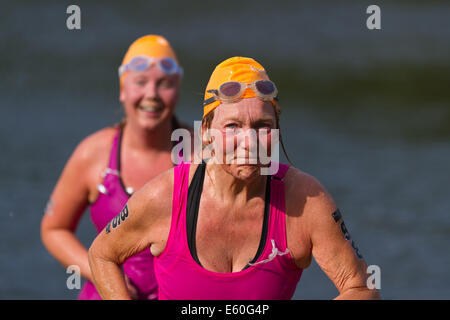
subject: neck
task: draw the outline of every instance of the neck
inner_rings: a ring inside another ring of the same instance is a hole
[[[126,144],[133,149],[147,150],[151,149],[155,151],[170,151],[172,147],[171,137],[172,129],[172,122],[170,118],[169,120],[163,123],[157,128],[153,130],[148,130],[127,124],[126,123],[123,129],[123,139]]]
[[[245,203],[255,197],[264,197],[264,195],[266,184],[266,177],[259,174],[252,176],[245,180],[239,179],[224,170],[223,165],[211,164],[206,166],[206,175],[213,188],[212,188],[215,197],[223,201],[228,201],[236,203]]]

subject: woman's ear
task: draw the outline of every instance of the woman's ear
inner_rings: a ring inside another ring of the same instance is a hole
[[[201,159],[213,159],[215,154],[213,145],[214,137],[211,133],[212,129],[206,127],[209,125],[206,125],[204,120],[202,123],[200,136],[202,144],[201,153]]]
[[[203,147],[205,147],[212,143],[212,138],[210,134],[210,130],[207,128],[207,124],[203,121],[201,126],[201,130],[200,134]]]

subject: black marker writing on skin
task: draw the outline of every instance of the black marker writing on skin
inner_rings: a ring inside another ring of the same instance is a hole
[[[356,246],[355,242],[352,239],[351,245],[359,259],[362,259],[363,257],[359,251],[359,250]]]
[[[346,240],[350,240],[351,238],[351,237],[345,225],[344,221],[342,221],[340,225],[341,232],[343,233],[344,237]]]
[[[334,219],[335,222],[338,222],[341,218],[342,216],[338,208],[333,214],[332,212],[332,215]]]
[[[125,206],[120,213],[111,220],[108,224],[106,228],[106,232],[107,234],[111,232],[111,225],[113,229],[117,228],[120,224],[121,222],[125,221],[129,214],[128,208],[126,204]]]
[[[363,257],[359,251],[354,241],[355,240],[352,240],[347,228],[346,227],[344,221],[342,220],[340,224],[340,229],[341,231],[344,236],[345,240],[351,240],[351,245],[356,254],[359,259],[362,259]],[[332,213],[332,216],[334,220],[336,223],[343,218],[342,217],[342,216],[338,208],[336,211]]]

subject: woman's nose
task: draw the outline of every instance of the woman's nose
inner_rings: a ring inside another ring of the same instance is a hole
[[[256,129],[250,128],[249,129],[243,130],[238,135],[238,146],[247,150],[251,152],[257,152],[258,138]]]
[[[155,82],[151,81],[149,81],[146,86],[145,88],[144,97],[147,99],[153,99],[158,97],[158,90],[157,85]]]

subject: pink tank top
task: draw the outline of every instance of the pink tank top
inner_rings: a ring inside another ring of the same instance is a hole
[[[295,264],[286,246],[285,209],[285,199],[283,178],[289,166],[280,164],[278,173],[272,177],[270,184],[270,202],[267,235],[264,248],[258,259],[248,267],[238,272],[228,273],[219,273],[207,270],[195,261],[189,248],[187,237],[186,213],[189,183],[189,163],[183,163],[174,168],[174,185],[172,219],[169,236],[164,250],[154,261],[156,275],[159,287],[159,299],[182,300],[190,299],[195,300],[272,300],[291,299],[294,293],[302,272]]]
[[[105,227],[123,208],[131,195],[125,189],[124,185],[120,177],[120,150],[122,131],[119,127],[113,140],[108,168],[104,172],[104,181],[98,186],[99,194],[97,200],[90,206],[91,218],[99,234]],[[157,299],[158,292],[156,279],[153,270],[153,257],[148,249],[128,259],[123,265],[123,270],[133,285],[137,288],[140,299]],[[78,297],[81,300],[96,300],[101,298],[92,282],[86,281]]]

